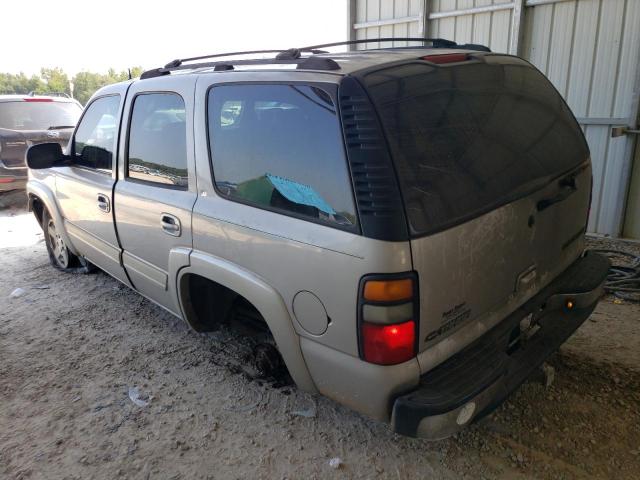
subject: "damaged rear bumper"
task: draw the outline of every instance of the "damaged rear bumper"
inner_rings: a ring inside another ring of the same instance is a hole
[[[435,440],[448,437],[491,412],[536,369],[571,336],[576,329],[589,317],[603,293],[603,289],[609,266],[609,260],[599,254],[589,253],[579,259],[554,281],[499,324],[463,350],[421,377],[420,383],[416,389],[397,398],[393,404],[392,425],[396,432],[404,435]],[[524,321],[531,321],[533,326],[529,333],[518,336]]]

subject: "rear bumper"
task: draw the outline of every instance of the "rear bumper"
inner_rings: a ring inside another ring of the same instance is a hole
[[[435,440],[448,437],[491,412],[536,369],[571,336],[576,329],[590,316],[603,292],[603,288],[610,263],[605,257],[591,253],[582,257],[573,264],[559,277],[494,328],[463,350],[421,377],[418,388],[397,398],[393,404],[392,425],[396,432],[404,435]],[[523,319],[531,319],[537,331],[528,338],[523,334],[518,341],[514,333],[519,333]],[[572,302],[572,308],[568,308],[567,303]]]
[[[24,189],[28,180],[28,168],[7,168],[0,159],[0,192],[1,192],[19,189]]]

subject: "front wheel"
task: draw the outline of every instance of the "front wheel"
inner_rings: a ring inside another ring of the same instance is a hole
[[[51,264],[58,269],[66,272],[83,273],[87,273],[92,270],[92,266],[87,260],[72,253],[68,248],[60,234],[60,230],[46,209],[43,213],[42,226],[44,233],[46,246]]]

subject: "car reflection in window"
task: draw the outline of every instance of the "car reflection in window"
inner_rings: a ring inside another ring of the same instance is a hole
[[[169,185],[184,187],[188,187],[188,180],[187,169],[182,169],[146,162],[140,159],[134,158],[130,159],[129,171],[137,173],[137,175],[130,174],[130,176],[141,180],[146,180]]]

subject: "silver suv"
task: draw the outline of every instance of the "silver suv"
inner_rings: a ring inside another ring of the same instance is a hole
[[[389,423],[397,433],[434,439],[446,437],[493,410],[587,319],[600,297],[609,262],[597,254],[585,253],[584,235],[591,193],[591,165],[586,141],[569,108],[548,80],[526,61],[473,45],[458,46],[451,41],[418,39],[429,47],[393,48],[332,54],[321,51],[326,45],[277,52],[276,58],[203,57],[176,61],[129,81],[102,88],[90,100],[64,154],[58,144],[37,145],[28,150],[30,205],[45,232],[52,264],[63,271],[97,266],[189,324],[195,331],[210,331],[242,307],[268,326],[291,377],[301,390],[320,393],[362,413]]]

